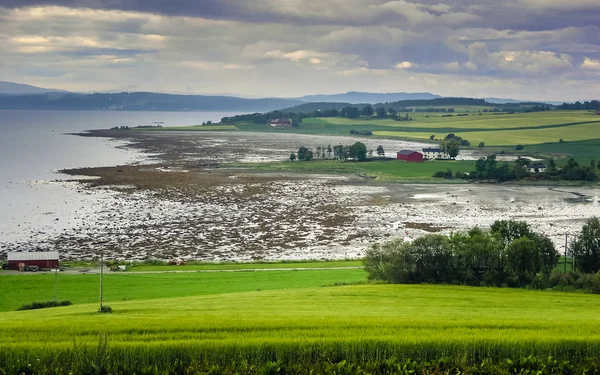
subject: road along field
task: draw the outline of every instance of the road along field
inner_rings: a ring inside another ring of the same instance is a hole
[[[316,363],[334,363],[344,360],[362,364],[375,361],[413,359],[421,363],[445,358],[447,362],[469,367],[486,361],[506,364],[507,359],[518,361],[529,356],[529,367],[538,359],[560,361],[565,368],[570,363],[581,363],[600,355],[600,300],[597,295],[490,288],[414,285],[363,285],[350,286],[250,292],[111,303],[113,314],[96,314],[98,304],[91,304],[31,311],[0,313],[0,369],[21,361],[37,368],[71,370],[86,360],[111,373],[137,369],[137,373],[175,368],[182,363],[189,366],[228,366],[243,361],[247,364],[264,364],[273,360],[283,366],[291,364],[310,366]]]

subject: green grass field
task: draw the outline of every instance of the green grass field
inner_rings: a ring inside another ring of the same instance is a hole
[[[104,297],[108,304],[116,301],[191,296],[262,290],[315,287],[342,282],[357,282],[366,279],[363,269],[341,269],[337,270],[226,272],[204,273],[199,272],[143,274],[135,273],[108,273],[104,275]],[[0,300],[0,311],[10,311],[30,302],[52,300],[54,296],[54,274],[20,275],[0,275],[0,289],[2,293]],[[57,300],[69,300],[75,304],[90,303],[98,300],[99,292],[99,274],[59,274],[57,285]]]
[[[458,171],[465,172],[469,172],[475,169],[475,161],[428,161],[420,163],[413,163],[395,160],[366,162],[347,162],[331,160],[313,160],[309,162],[300,161],[290,162],[292,161],[279,162],[253,163],[246,163],[236,164],[236,166],[261,171],[278,171],[300,173],[335,174],[341,174],[345,175],[358,174],[376,177],[377,181],[402,182],[406,181],[411,182],[419,181],[426,182],[431,181],[440,182],[441,179],[431,177],[435,172],[450,169],[454,172]]]
[[[242,359],[252,363],[279,361],[305,364],[317,361],[382,361],[388,358],[410,358],[426,361],[444,357],[469,363],[479,363],[483,360],[498,361],[532,355],[539,357],[573,361],[600,355],[600,297],[596,295],[508,289],[417,285],[362,285],[351,286],[259,291],[137,301],[111,302],[113,314],[96,314],[97,303],[30,311],[0,313],[0,364],[16,360],[48,362],[58,366],[73,355],[73,348],[91,346],[91,358],[95,358],[99,334],[107,335],[110,357],[105,361],[117,361],[122,366],[174,366],[174,361],[192,358],[222,365]]]

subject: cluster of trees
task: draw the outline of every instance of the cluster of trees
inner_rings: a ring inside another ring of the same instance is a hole
[[[436,177],[449,179],[454,178],[474,180],[488,180],[500,182],[519,180],[526,178],[530,179],[558,181],[562,180],[575,181],[595,181],[599,179],[595,169],[600,169],[600,162],[596,164],[595,160],[591,160],[589,165],[581,165],[572,158],[568,160],[562,168],[558,168],[554,159],[550,159],[547,164],[544,172],[529,173],[526,167],[532,163],[529,159],[519,157],[514,163],[502,162],[497,162],[495,153],[485,158],[481,158],[476,162],[475,171],[468,173],[457,172],[453,175],[451,170],[436,172],[432,177]]]
[[[306,118],[310,116],[307,114],[291,112],[284,112],[277,110],[269,112],[263,113],[258,113],[244,114],[221,118],[221,124],[244,122],[267,123],[271,120],[283,118],[289,118],[292,122],[292,126],[297,127],[305,117]]]
[[[411,242],[405,242],[400,239],[372,246],[367,252],[365,260],[365,267],[370,279],[386,281],[392,283],[442,283],[480,286],[541,287],[547,285],[551,273],[558,263],[559,254],[551,240],[547,237],[532,231],[527,222],[509,221],[502,220],[494,222],[489,233],[475,227],[466,233],[455,233],[449,236],[434,234],[426,235]]]
[[[582,103],[578,101],[574,103],[562,103],[564,104],[558,106],[559,109],[566,110],[600,110],[600,102],[597,100],[593,100],[591,101],[586,101]]]
[[[325,147],[321,146],[317,146],[314,150],[306,147],[300,147],[297,153],[291,152],[289,159],[292,161],[298,160],[309,161],[315,158],[342,160],[344,161],[349,160],[364,161],[373,156],[373,150],[368,150],[365,144],[361,142],[356,142],[351,145],[341,145],[333,146],[329,145]],[[385,154],[384,148],[380,145],[376,148],[376,152],[379,157],[383,157]]]

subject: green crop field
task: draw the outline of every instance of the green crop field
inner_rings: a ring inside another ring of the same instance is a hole
[[[433,174],[438,171],[445,171],[450,169],[454,172],[458,171],[463,172],[469,172],[475,170],[475,161],[427,161],[420,163],[414,163],[395,160],[366,162],[347,162],[332,160],[311,160],[310,162],[300,161],[295,161],[255,163],[246,163],[234,164],[238,167],[247,168],[260,171],[277,171],[301,173],[340,174],[346,175],[355,174],[359,174],[377,178],[377,181],[394,181],[398,182],[407,181],[413,182],[416,180],[425,182],[430,181],[435,181],[440,182],[439,178],[432,178]]]
[[[111,303],[113,314],[96,314],[97,304],[90,304],[30,311],[0,313],[0,369],[18,361],[50,369],[84,365],[88,361],[110,373],[118,372],[157,373],[158,369],[172,369],[182,362],[225,366],[241,361],[258,364],[277,361],[282,365],[289,364],[307,365],[345,360],[366,363],[394,358],[412,358],[423,362],[444,358],[460,363],[480,364],[483,360],[507,364],[506,360],[532,356],[536,358],[581,362],[600,355],[600,296],[587,294],[471,287],[412,285],[362,285],[353,286],[261,291]],[[101,334],[107,339],[106,351],[97,345]]]
[[[337,269],[335,270],[224,272],[206,273],[202,272],[180,273],[108,273],[104,275],[104,298],[109,303],[117,301],[227,293],[246,291],[314,287],[343,282],[356,282],[366,279],[363,269]],[[54,296],[54,274],[22,275],[4,275],[0,273],[0,289],[2,293],[0,300],[0,311],[14,310],[22,305],[37,301],[45,301],[52,300]],[[98,300],[99,274],[59,274],[57,280],[57,300],[69,300],[75,304],[94,302]]]

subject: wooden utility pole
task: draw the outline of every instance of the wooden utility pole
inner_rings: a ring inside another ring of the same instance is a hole
[[[569,234],[565,233],[565,243],[564,260],[564,271],[566,274],[567,270],[567,258],[568,240],[568,235]]]
[[[101,254],[100,271],[100,308],[99,312],[102,312],[103,298],[103,276],[104,260],[103,256],[104,254],[104,250],[101,250]]]

